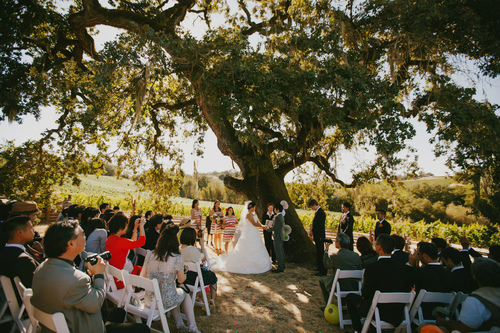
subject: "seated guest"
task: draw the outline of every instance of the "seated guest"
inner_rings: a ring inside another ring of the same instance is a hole
[[[105,284],[103,274],[107,265],[100,257],[96,264],[87,266],[90,276],[76,269],[73,264],[75,257],[85,249],[85,235],[83,230],[76,221],[54,222],[47,230],[44,239],[45,248],[48,259],[39,266],[34,275],[32,288],[34,293],[31,299],[33,306],[49,314],[61,311],[64,315],[70,332],[149,332],[147,325],[131,323],[123,323],[126,314],[124,310],[120,308],[115,309],[109,316],[113,318],[113,322],[108,322],[104,325],[101,313],[101,308],[105,299]],[[49,331],[43,327],[43,331]]]
[[[464,253],[466,253],[467,257],[471,256],[475,258],[479,258],[483,256],[482,255],[473,249],[470,245],[470,243],[467,237],[464,236],[460,238],[460,242],[463,248],[464,249],[459,252]],[[489,251],[488,258],[492,259],[499,263],[500,263],[500,245],[492,245],[489,247]]]
[[[87,237],[90,233],[86,231],[89,227],[89,221],[93,219],[94,218],[98,218],[100,214],[98,209],[95,207],[86,207],[83,212],[80,223],[80,225],[83,229]]]
[[[435,245],[437,249],[438,253],[438,256],[440,259],[441,253],[444,249],[448,247],[448,244],[446,240],[442,238],[434,237],[435,238],[431,238],[431,243]]]
[[[136,220],[141,218],[143,216],[139,215],[133,215],[132,218],[131,216],[127,225],[127,229],[124,235],[120,236],[122,237],[131,239],[133,235],[133,232],[135,225]],[[146,236],[144,233],[144,235],[139,233],[137,236]],[[146,229],[147,221],[144,227],[145,231]],[[138,232],[140,232],[139,229]]]
[[[164,221],[163,218],[163,214],[155,214],[149,221],[149,227],[146,231],[146,242],[143,248],[149,250],[154,250],[155,248],[160,234],[160,230]]]
[[[401,236],[394,234],[390,236],[394,238],[395,243],[395,247],[394,251],[391,256],[391,258],[403,264],[404,264],[408,263],[409,253],[404,251],[405,241],[405,239]]]
[[[370,308],[374,295],[377,290],[381,292],[411,292],[410,275],[410,268],[392,259],[391,254],[394,249],[394,239],[390,236],[386,234],[381,234],[377,239],[375,245],[375,250],[379,256],[376,262],[366,267],[363,279],[361,295],[355,294],[348,294],[346,300],[349,314],[355,331],[362,332],[361,318],[366,316]],[[378,304],[381,319],[397,327],[404,318],[403,309],[405,305],[399,304]]]
[[[478,287],[470,271],[465,269],[461,262],[461,258],[460,251],[451,247],[446,247],[441,253],[441,261],[451,272],[450,283],[451,281],[451,290],[456,292],[460,291],[466,294],[469,294],[473,291],[478,288]]]
[[[182,309],[188,320],[189,324],[189,332],[199,332],[196,325],[191,298],[185,293],[183,289],[176,287],[176,279],[179,283],[183,283],[186,279],[186,272],[183,259],[179,252],[179,243],[177,238],[178,226],[167,228],[161,233],[157,246],[153,252],[149,252],[145,260],[143,268],[141,271],[141,276],[152,279],[157,279],[160,291],[162,295],[163,307],[168,308],[175,306],[171,311],[176,322],[177,331],[186,330],[181,316],[179,306],[182,306]]]
[[[201,250],[195,246],[197,235],[196,230],[192,228],[187,228],[180,234],[180,253],[183,258],[184,262],[198,262],[200,264],[206,260],[204,253],[204,242],[200,240]],[[205,286],[210,286],[210,290],[211,294],[210,299],[210,305],[215,308],[215,302],[217,287],[217,278],[214,272],[204,266],[201,266],[203,281]],[[195,281],[198,276],[196,272],[188,271],[185,283],[189,285],[194,285]]]
[[[124,238],[120,237],[125,233],[128,221],[127,215],[118,213],[113,216],[109,222],[110,235],[107,240],[105,250],[110,252],[112,256],[108,263],[119,269],[124,269],[131,273],[135,274],[141,269],[137,267],[135,269],[131,262],[127,257],[129,250],[141,247],[145,244],[145,236],[136,236],[139,228],[141,235],[145,234],[144,228],[145,218],[137,219],[134,224],[133,235],[131,239]]]
[[[489,258],[497,262],[498,263],[500,263],[500,245],[493,245],[489,247],[489,251],[488,258]]]
[[[106,243],[108,235],[105,226],[105,220],[98,218],[92,218],[87,224],[87,229],[85,232],[87,238],[85,247],[85,251],[93,253],[101,253],[105,251]]]
[[[358,251],[362,254],[360,258],[362,263],[362,267],[365,268],[369,265],[377,261],[378,259],[378,255],[376,251],[374,250],[372,245],[368,238],[362,236],[357,239],[357,241],[356,246]]]
[[[417,245],[417,250],[409,256],[409,263],[412,267],[416,263],[417,257],[423,265],[421,268],[415,268],[412,273],[412,278],[415,285],[415,289],[417,293],[422,289],[432,292],[450,292],[450,272],[443,267],[438,260],[438,250],[434,244],[425,242],[419,242]]]
[[[477,331],[491,331],[493,326],[500,327],[500,264],[491,259],[483,258],[476,258],[471,267],[472,274],[480,288],[472,292],[462,304],[462,306],[459,317],[457,321],[446,320],[445,318],[439,318],[435,321],[438,326],[443,327],[450,331],[468,332]]]
[[[21,202],[15,202],[11,205],[11,209],[9,213],[10,217],[21,216],[25,216],[29,218],[33,225],[37,218],[37,215],[42,212],[38,208],[37,203],[33,201],[25,201]],[[39,262],[43,261],[44,255],[44,251],[42,246],[40,243],[41,238],[38,232],[34,231],[34,236],[33,240],[25,244],[24,244],[26,252],[27,252]]]
[[[327,304],[334,277],[337,269],[342,270],[362,270],[362,263],[358,254],[350,250],[349,247],[350,240],[349,236],[343,233],[338,233],[336,239],[335,246],[338,250],[338,252],[329,256],[329,249],[330,243],[325,242],[325,250],[323,258],[323,264],[326,269],[333,269],[333,275],[328,275],[325,277],[320,278],[319,282],[325,302]],[[358,290],[357,279],[342,279],[340,282],[341,290],[346,291]]]
[[[0,275],[4,275],[12,279],[17,276],[19,277],[21,281],[27,288],[31,288],[34,271],[38,265],[37,261],[31,254],[26,251],[25,244],[34,240],[34,234],[32,222],[28,216],[18,216],[10,218],[3,223],[2,224],[2,232],[7,236],[7,242],[4,248],[0,253]]]
[[[100,212],[100,216],[99,217],[104,219],[107,220],[104,217],[105,212],[110,211],[112,211],[114,213],[110,208],[108,203],[102,203],[99,207]]]

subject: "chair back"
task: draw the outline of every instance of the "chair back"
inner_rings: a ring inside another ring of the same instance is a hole
[[[30,301],[26,301],[25,299],[28,295],[30,298],[33,294],[33,292],[31,288],[26,288],[21,282],[19,277],[15,277],[14,282],[25,307],[25,309],[28,314],[30,321],[30,325],[27,330],[27,332],[33,332],[37,329],[38,325],[38,322],[34,316],[34,310],[32,306]]]
[[[17,327],[21,333],[26,333],[29,323],[25,323],[21,320],[25,310],[24,304],[19,305],[18,301],[17,296],[14,290],[11,279],[6,276],[0,275],[0,279],[1,283],[7,302],[13,321],[14,320],[15,324],[12,328],[13,331]]]
[[[31,303],[31,295],[27,295],[24,299],[24,302],[30,302],[31,306],[33,307],[33,311],[35,319],[42,325],[55,332],[60,333],[70,333],[69,329],[66,322],[63,312],[58,312],[51,314],[46,313],[35,307]]]
[[[411,308],[410,313],[410,320],[414,323],[418,325],[434,323],[436,319],[425,320],[422,310],[422,303],[442,303],[446,306],[445,313],[446,317],[450,317],[450,307],[456,297],[456,293],[454,292],[449,293],[437,292],[428,292],[424,289],[422,289],[417,296]]]
[[[208,317],[210,314],[210,308],[207,296],[203,279],[203,275],[201,269],[200,262],[185,262],[184,264],[186,265],[188,270],[196,273],[197,275],[195,282],[193,286],[187,285],[192,292],[192,300],[193,308],[195,304],[197,305],[204,306]],[[202,292],[203,302],[204,303],[196,302],[196,296],[198,292]]]
[[[460,291],[458,291],[452,303],[449,307],[449,319],[452,320],[458,320],[459,314],[458,308],[465,300],[468,296],[468,294],[466,294]]]
[[[401,323],[399,327],[406,326],[407,332],[411,332],[411,324],[409,312],[409,309],[415,298],[415,292],[413,291],[406,293],[382,293],[377,290],[374,295],[373,300],[364,324],[362,329],[362,333],[367,333],[371,325],[375,326],[377,333],[381,333],[383,329],[394,329],[393,325],[387,322],[381,321],[379,311],[377,307],[378,304],[404,304],[404,316],[405,320]],[[374,316],[376,318],[373,320]]]
[[[136,248],[135,250],[134,248],[134,253],[135,253],[133,261],[133,265],[137,265],[138,259],[139,256],[143,256],[145,259],[148,253],[148,250],[141,248]]]
[[[346,306],[342,306],[342,300],[347,294],[352,293],[361,294],[361,284],[364,272],[364,270],[343,270],[337,269],[333,280],[332,287],[327,303],[327,304],[331,304],[335,294],[337,300],[337,304],[339,311],[339,324],[341,329],[344,329],[344,325],[351,325],[352,321],[349,319],[344,319],[343,313]],[[341,291],[340,280],[343,279],[357,279],[358,283],[357,290],[351,291]]]
[[[156,279],[150,279],[126,273],[124,275],[127,293],[124,303],[124,308],[126,312],[131,314],[138,318],[142,318],[146,319],[146,324],[150,327],[153,320],[161,320],[162,326],[165,332],[169,332],[168,326],[165,314],[167,312],[176,307],[175,306],[167,309],[164,308],[158,283]],[[134,287],[139,287],[150,293],[134,293]],[[152,299],[150,304],[144,300],[152,292]]]
[[[126,283],[123,274],[127,272],[119,269],[113,266],[108,263],[106,267],[105,273],[106,277],[106,297],[115,304],[119,307],[122,307],[124,299],[126,295]],[[125,287],[121,289],[117,288],[114,278],[124,283]]]

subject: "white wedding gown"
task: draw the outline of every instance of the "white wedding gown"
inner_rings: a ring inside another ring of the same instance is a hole
[[[257,227],[256,227],[245,218],[240,221],[241,226],[241,235],[238,240],[235,247],[232,252],[221,255],[215,260],[215,264],[211,267],[215,271],[224,271],[233,273],[248,274],[259,274],[269,271],[272,267],[270,257],[265,247],[262,236],[261,236]],[[257,221],[257,216],[253,214],[255,221]]]

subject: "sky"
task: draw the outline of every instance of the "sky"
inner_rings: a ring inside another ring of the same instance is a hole
[[[193,154],[194,140],[182,140],[182,150],[184,154],[183,170],[188,174],[193,174],[193,166],[196,161],[198,172],[205,173],[217,171],[238,170],[236,165],[232,163],[230,158],[221,154],[217,147],[217,140],[213,132],[207,131],[205,138],[205,153],[203,158]],[[23,117],[23,124],[0,122],[0,142],[7,140],[14,140],[18,144],[29,139],[37,139],[44,130],[56,127],[55,122],[58,116],[52,108],[42,109],[41,120],[37,121],[31,116]],[[435,158],[429,141],[431,134],[427,133],[424,124],[414,121],[413,123],[417,134],[413,140],[409,141],[408,145],[414,147],[417,151],[419,165],[423,172],[441,176],[451,175],[454,173],[445,166],[446,157]],[[477,99],[482,100],[486,99],[495,104],[500,104],[500,78],[494,80],[477,77],[464,70],[455,76],[455,80],[465,85],[475,85],[478,89]],[[347,182],[351,181],[350,171],[356,163],[361,163],[375,157],[369,152],[360,151],[356,152],[342,152],[337,160],[337,173],[339,178]],[[101,32],[95,37],[97,50],[101,49],[104,42],[113,38],[119,30],[102,26],[97,29]],[[457,62],[463,61],[463,67],[470,68],[470,63],[456,58]],[[289,173],[285,179],[290,182],[293,178],[293,174]]]

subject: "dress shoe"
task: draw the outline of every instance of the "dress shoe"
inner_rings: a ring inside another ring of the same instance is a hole
[[[325,276],[326,274],[321,272],[319,272],[313,275],[317,276]]]
[[[323,307],[320,307],[320,309],[323,313],[326,307],[325,306],[321,306]]]
[[[319,268],[315,268],[312,270],[316,271],[320,271],[320,269]]]
[[[276,269],[271,271],[273,273],[280,273],[285,271],[281,269]]]

